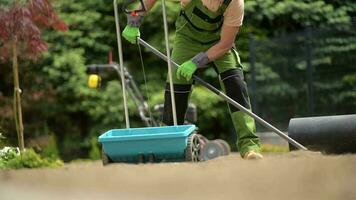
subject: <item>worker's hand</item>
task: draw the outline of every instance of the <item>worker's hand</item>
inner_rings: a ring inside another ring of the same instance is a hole
[[[141,37],[140,36],[139,26],[141,25],[143,18],[143,17],[134,13],[132,14],[126,14],[127,20],[127,25],[123,31],[122,34],[124,38],[128,41],[133,44],[137,43],[137,37]]]
[[[127,25],[124,29],[122,33],[122,36],[128,41],[133,44],[136,44],[137,42],[137,37],[140,37],[140,32],[138,27],[134,27],[129,25]]]
[[[187,81],[189,81],[196,70],[197,69],[197,65],[191,60],[185,62],[181,65],[180,65],[177,71],[177,78],[180,79],[182,75]]]
[[[180,79],[182,75],[188,82],[192,77],[192,76],[198,68],[205,68],[210,61],[209,60],[207,53],[203,52],[201,52],[195,56],[190,60],[185,62],[181,65],[179,67],[177,71],[177,78]]]

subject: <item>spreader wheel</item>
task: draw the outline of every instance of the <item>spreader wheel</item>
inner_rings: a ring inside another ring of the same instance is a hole
[[[203,145],[208,142],[210,141],[207,139],[207,138],[200,134],[196,134],[199,138],[200,139],[200,143]]]
[[[216,141],[209,141],[209,142],[205,144],[201,150],[201,160],[205,161],[213,159],[223,155],[224,150],[222,144]]]
[[[221,155],[229,155],[231,153],[231,149],[228,143],[224,140],[220,139],[216,139],[215,141],[222,145],[223,149],[223,154]]]
[[[112,163],[112,161],[105,153],[103,147],[102,150],[102,162],[104,166],[108,165],[108,164]]]
[[[200,160],[201,145],[199,137],[197,134],[193,133],[188,138],[187,146],[185,152],[186,161],[195,162],[199,162]]]

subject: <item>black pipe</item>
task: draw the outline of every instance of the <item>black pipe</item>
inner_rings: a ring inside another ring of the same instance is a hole
[[[356,153],[356,114],[351,115],[328,116],[320,117],[294,118],[290,120],[288,131],[288,135],[295,140],[298,141],[304,145],[310,150],[316,151],[320,151],[327,154]],[[290,150],[295,150],[294,146],[289,144]]]

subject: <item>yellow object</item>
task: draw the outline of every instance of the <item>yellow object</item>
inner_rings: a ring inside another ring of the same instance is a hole
[[[91,74],[90,76],[89,74],[88,83],[88,87],[91,88],[98,88],[100,85],[101,79],[99,75],[95,74]]]

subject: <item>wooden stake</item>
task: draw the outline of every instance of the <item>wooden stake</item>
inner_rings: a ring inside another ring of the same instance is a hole
[[[24,130],[22,118],[21,95],[20,97],[20,95],[21,91],[19,85],[19,75],[17,55],[17,42],[16,38],[15,38],[12,44],[12,48],[13,52],[12,59],[14,83],[14,115],[17,133],[18,138],[18,142],[20,150],[21,151],[25,150],[24,149],[24,136],[23,132]]]

